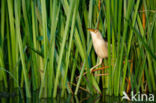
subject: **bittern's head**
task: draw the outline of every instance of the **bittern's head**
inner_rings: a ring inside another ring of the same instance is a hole
[[[94,29],[88,28],[88,32],[89,30],[93,38],[96,37],[100,37],[101,35],[101,34],[98,29]]]

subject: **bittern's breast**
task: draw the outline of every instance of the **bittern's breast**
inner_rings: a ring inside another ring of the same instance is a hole
[[[98,57],[99,56],[101,58],[107,58],[108,56],[108,50],[106,42],[103,40],[99,40],[101,39],[97,40],[95,40],[97,41],[93,40],[93,44],[95,51]]]

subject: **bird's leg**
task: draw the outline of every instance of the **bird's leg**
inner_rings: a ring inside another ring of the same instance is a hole
[[[102,60],[104,59],[100,58],[100,60],[98,64],[94,66],[90,69],[90,72],[92,72],[92,70],[102,64]]]

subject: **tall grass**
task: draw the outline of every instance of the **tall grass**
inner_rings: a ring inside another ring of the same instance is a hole
[[[5,14],[6,16],[5,11],[5,7],[6,3],[4,0],[1,5],[1,13],[2,11],[1,18],[1,30],[0,28],[1,32],[1,36],[0,37],[1,37],[0,41],[1,39],[0,46],[0,63],[1,67],[5,68],[4,59],[4,55],[3,57],[4,51],[3,52],[4,45],[3,47],[4,43],[3,45],[4,41],[4,36],[5,30],[4,32],[5,22]],[[0,81],[3,81],[4,80],[5,87],[7,88],[8,86],[7,87],[7,82],[6,73],[5,75],[4,71],[0,71],[0,76],[1,74]]]
[[[0,9],[1,13],[0,18],[0,69],[0,77],[0,81],[2,81],[5,88],[9,88],[10,85],[16,88],[20,87],[25,89],[26,93],[26,97],[30,98],[33,91],[39,91],[39,98],[56,97],[59,92],[63,98],[67,94],[73,93],[78,96],[81,89],[93,94],[115,95],[116,96],[122,95],[123,91],[130,93],[131,90],[138,92],[152,92],[156,90],[156,82],[155,84],[156,70],[155,68],[156,64],[156,41],[155,43],[156,35],[156,1],[154,0],[111,0],[92,0],[88,1],[82,0],[21,0],[1,0],[1,4]],[[92,40],[90,34],[87,30],[87,28],[95,28],[99,29],[103,36],[108,42],[108,59],[104,59],[103,64],[108,67],[107,70],[99,71],[91,74],[89,69],[97,63],[99,59],[96,55],[92,45]],[[107,72],[109,76],[101,76],[97,77],[98,74],[102,74]],[[9,85],[12,79],[9,75],[13,76],[13,84]],[[102,92],[103,88],[107,92]],[[85,71],[87,75],[83,75]]]
[[[22,64],[22,68],[24,75],[25,83],[26,91],[26,95],[29,99],[31,97],[30,88],[30,84],[28,80],[28,73],[26,69],[25,59],[23,51],[24,49],[23,48],[23,44],[21,39],[20,28],[20,21],[19,23],[20,17],[20,11],[19,13],[20,9],[20,1],[16,0],[15,3],[15,17],[16,31],[17,38],[19,50]]]

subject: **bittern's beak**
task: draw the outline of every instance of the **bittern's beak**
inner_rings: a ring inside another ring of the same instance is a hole
[[[91,32],[95,32],[95,29],[88,28],[87,30]]]

